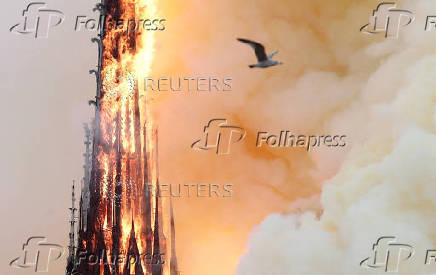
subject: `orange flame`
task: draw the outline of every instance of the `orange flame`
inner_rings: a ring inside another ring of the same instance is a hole
[[[100,196],[100,202],[97,220],[101,222],[103,228],[105,245],[110,256],[114,238],[111,229],[114,225],[113,214],[118,203],[115,197],[117,183],[121,184],[120,210],[121,214],[121,230],[119,238],[120,254],[127,251],[132,228],[132,218],[134,223],[138,247],[141,253],[147,249],[143,231],[143,216],[140,205],[142,201],[140,195],[145,186],[144,177],[145,173],[143,163],[147,157],[143,155],[144,147],[150,153],[153,149],[151,143],[144,144],[144,134],[151,136],[144,128],[152,124],[149,111],[147,99],[138,86],[138,76],[144,76],[150,74],[153,57],[154,35],[152,31],[147,31],[136,26],[136,30],[129,29],[129,20],[156,18],[156,7],[153,0],[119,0],[106,2],[106,22],[124,20],[123,28],[106,27],[105,35],[102,41],[103,47],[101,75],[101,92],[99,122],[100,139],[98,145],[97,161],[99,169],[98,185]],[[156,179],[154,174],[150,180],[156,186]],[[152,214],[151,225],[155,224]]]

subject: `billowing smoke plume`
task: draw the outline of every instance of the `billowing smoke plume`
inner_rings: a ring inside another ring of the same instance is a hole
[[[399,7],[413,11],[417,19],[410,25],[402,28],[399,39],[385,39],[381,35],[365,35],[358,31],[381,0],[158,0],[158,17],[166,19],[166,30],[155,33],[154,60],[152,66],[153,77],[232,77],[232,91],[224,93],[155,92],[146,94],[155,96],[155,125],[159,125],[160,173],[162,183],[233,183],[233,198],[174,198],[178,260],[182,275],[320,275],[347,275],[384,273],[359,267],[360,261],[371,256],[373,243],[383,235],[397,236],[399,242],[414,245],[417,254],[401,265],[401,274],[424,274],[425,249],[436,249],[434,187],[435,177],[436,31],[424,31],[426,15],[436,15],[436,0],[398,1]],[[63,10],[72,21],[50,31],[50,39],[26,41],[3,28],[5,40],[3,82],[8,97],[1,111],[11,132],[4,141],[3,181],[9,186],[1,210],[8,222],[2,242],[7,248],[0,252],[5,263],[22,252],[20,248],[25,237],[42,234],[57,242],[67,241],[69,196],[70,177],[80,176],[82,156],[77,150],[83,148],[81,122],[89,115],[87,100],[94,96],[94,80],[87,75],[88,69],[96,65],[96,48],[88,42],[95,33],[80,32],[72,33],[73,19],[79,14],[96,15],[91,12],[94,1],[51,1],[50,8]],[[276,134],[282,129],[304,134],[346,134],[347,146],[339,150],[322,148],[308,152],[303,148],[255,148],[256,131],[266,131]],[[202,127],[212,118],[227,118],[231,124],[247,129],[247,142],[233,145],[230,157],[192,151],[190,145],[202,136]],[[247,65],[256,61],[250,48],[236,41],[236,37],[250,38],[264,43],[268,51],[281,50],[275,57],[285,64],[265,70],[250,70]],[[22,20],[23,1],[8,1],[4,27]],[[62,274],[66,262],[57,260],[58,268],[49,274]],[[24,63],[28,69],[25,78],[17,73]],[[1,274],[10,274],[11,268],[4,263]],[[70,120],[67,110],[74,110],[74,120]]]
[[[323,128],[331,132],[345,131],[349,138],[349,152],[343,156],[339,171],[323,184],[319,205],[314,198],[306,203],[300,201],[292,214],[273,214],[266,218],[252,233],[244,254],[240,260],[236,274],[241,275],[318,275],[383,274],[383,269],[371,270],[360,266],[361,261],[373,255],[372,245],[382,236],[395,236],[398,242],[413,245],[415,253],[412,258],[400,264],[399,274],[435,274],[436,264],[424,265],[427,250],[436,248],[436,191],[434,187],[436,182],[436,69],[435,32],[424,31],[426,16],[436,12],[436,2],[424,1],[402,1],[399,6],[415,13],[416,19],[412,24],[402,29],[398,39],[379,40],[372,36],[365,37],[371,43],[362,48],[351,43],[346,46],[342,45],[342,53],[336,52],[337,59],[344,67],[341,74],[337,70],[307,71],[298,80],[295,86],[277,94],[263,108],[270,108],[274,105],[284,113],[286,103],[280,96],[287,95],[304,104],[287,112],[293,115],[302,114],[300,123],[322,123]],[[346,21],[354,23],[356,12],[369,7],[366,3],[344,9],[339,19],[332,19],[325,35],[332,51],[337,51],[339,43],[344,43],[340,35],[334,41],[328,36],[349,30],[342,24]],[[318,165],[321,175],[331,168],[326,160],[336,158],[328,152],[316,152],[310,156]],[[317,108],[310,113],[303,111],[308,106]],[[352,32],[359,32],[354,24]]]

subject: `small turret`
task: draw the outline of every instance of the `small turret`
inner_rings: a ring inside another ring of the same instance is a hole
[[[66,273],[67,275],[72,274],[73,269],[74,269],[76,264],[75,259],[76,246],[75,245],[75,236],[76,210],[77,210],[75,206],[75,181],[73,181],[72,188],[72,204],[70,208],[69,209],[71,213],[70,223],[69,244],[68,248],[69,250],[69,255],[67,261],[67,266]]]

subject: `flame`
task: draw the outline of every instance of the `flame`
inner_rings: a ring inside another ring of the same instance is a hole
[[[132,31],[127,28],[120,28],[106,27],[105,35],[102,41],[103,48],[101,72],[101,95],[99,107],[99,119],[97,128],[99,129],[99,140],[97,144],[97,156],[96,165],[98,169],[96,180],[100,197],[96,220],[103,223],[94,225],[96,231],[103,229],[104,240],[109,256],[112,252],[114,240],[119,242],[120,254],[127,251],[132,228],[133,219],[138,247],[142,254],[146,248],[143,230],[144,226],[140,195],[146,183],[143,181],[145,173],[143,163],[147,157],[143,153],[144,149],[151,153],[154,149],[150,142],[144,143],[145,138],[150,141],[151,134],[144,130],[152,125],[149,103],[144,90],[139,88],[139,76],[144,76],[150,74],[153,58],[154,32],[140,28]],[[106,21],[122,19],[125,24],[134,18],[136,23],[139,19],[157,18],[157,9],[154,0],[107,0],[106,4]],[[121,214],[120,233],[117,241],[112,229],[115,223],[113,216],[118,206],[118,201]],[[122,191],[120,198],[115,197],[118,183]],[[156,173],[151,173],[151,182],[156,185]],[[151,225],[154,232],[154,218],[151,214]],[[151,199],[153,206],[156,199]],[[147,269],[143,262],[143,270]],[[125,266],[121,266],[121,273]]]

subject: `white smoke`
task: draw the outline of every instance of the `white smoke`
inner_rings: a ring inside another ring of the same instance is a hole
[[[400,264],[399,274],[429,274],[436,271],[436,264],[425,265],[425,254],[428,249],[436,249],[436,95],[436,31],[430,32],[424,30],[426,16],[436,11],[435,1],[402,1],[401,7],[415,12],[416,20],[401,31],[399,39],[378,40],[363,50],[348,55],[348,70],[342,77],[329,72],[308,72],[303,75],[292,90],[288,91],[301,100],[301,94],[307,92],[309,97],[320,96],[320,102],[312,101],[320,108],[310,117],[324,117],[322,123],[327,131],[347,131],[350,150],[346,156],[337,156],[327,152],[318,151],[310,155],[316,163],[325,165],[326,159],[345,158],[338,173],[324,183],[320,199],[322,211],[320,217],[312,209],[312,203],[305,204],[306,212],[289,215],[273,214],[254,230],[236,271],[237,275],[318,275],[383,274],[383,270],[372,270],[360,266],[360,261],[373,255],[372,246],[379,237],[395,235],[400,243],[407,243],[414,247],[415,253],[411,259]],[[308,117],[300,122],[321,123]],[[327,166],[318,168],[323,171],[332,169]],[[280,102],[278,98],[268,103],[273,104]],[[346,20],[354,13],[350,11]],[[304,111],[293,110],[296,114]]]

